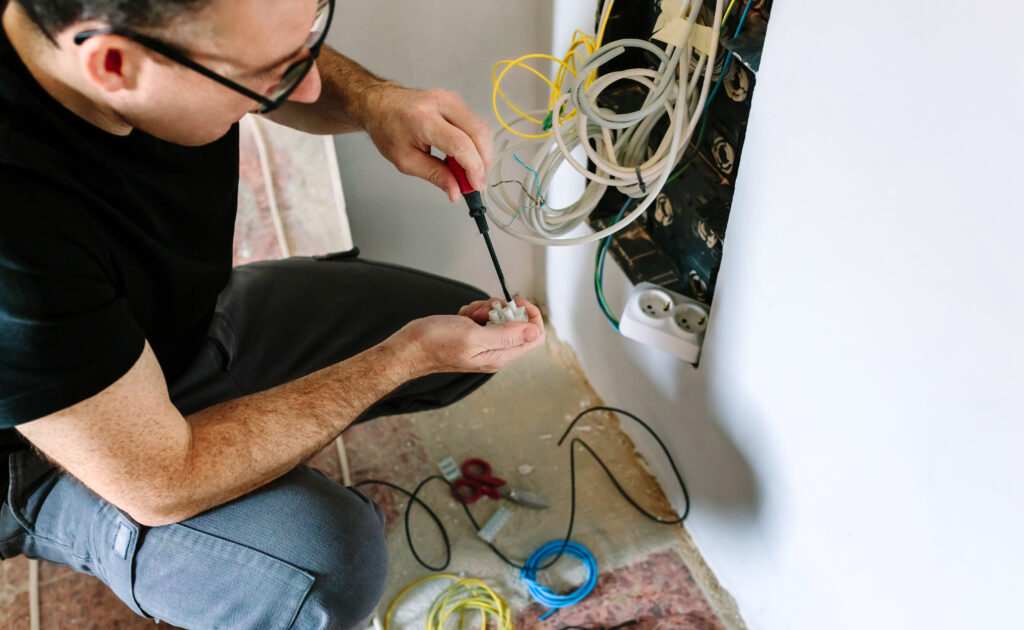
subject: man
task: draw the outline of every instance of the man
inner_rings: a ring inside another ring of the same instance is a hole
[[[458,200],[458,183],[429,147],[457,157],[476,187],[482,188],[491,151],[487,126],[452,93],[412,90],[378,78],[322,44],[334,1],[296,0],[10,0],[3,8],[0,66],[0,417],[9,488],[0,511],[0,555],[42,557],[100,577],[135,612],[189,628],[357,628],[367,620],[382,593],[387,563],[380,510],[357,491],[341,487],[300,464],[356,421],[448,404],[477,387],[491,373],[544,342],[544,328],[538,309],[524,301],[530,321],[486,327],[487,297],[471,287],[404,268],[362,261],[349,253],[230,267],[238,165],[238,119],[252,111],[315,134],[364,130],[401,172],[425,178]]]

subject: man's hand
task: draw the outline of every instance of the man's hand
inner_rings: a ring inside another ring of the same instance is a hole
[[[452,203],[462,197],[457,181],[443,161],[430,154],[431,147],[454,157],[465,170],[472,185],[478,190],[483,190],[486,185],[486,175],[493,157],[493,147],[489,127],[485,121],[470,110],[458,94],[441,90],[421,90],[405,88],[393,83],[371,87],[366,94],[367,102],[373,105],[361,122],[381,154],[394,164],[402,173],[423,178],[446,192]]]
[[[493,159],[493,145],[488,124],[469,109],[457,94],[441,90],[422,90],[405,88],[394,82],[375,76],[356,62],[325,45],[316,61],[322,84],[319,100],[312,103],[290,101],[266,116],[279,123],[314,134],[339,134],[365,129],[379,151],[403,173],[423,178],[445,191],[451,201],[456,202],[461,195],[457,182],[443,161],[430,155],[431,147],[455,158],[465,170],[472,185],[479,191],[486,187],[486,174]]]
[[[539,309],[524,299],[515,297],[517,306],[525,306],[529,322],[511,322],[490,326],[480,326],[488,320],[488,313],[495,298],[474,302],[463,307],[457,315],[438,315],[414,320],[395,333],[388,341],[410,349],[409,361],[421,375],[438,372],[495,372],[519,357],[544,343],[545,337],[544,325]]]

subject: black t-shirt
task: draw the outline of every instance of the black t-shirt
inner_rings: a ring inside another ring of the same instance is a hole
[[[9,427],[50,414],[98,393],[128,371],[140,355],[145,340],[149,341],[169,382],[182,372],[202,342],[218,295],[230,275],[238,177],[238,126],[218,141],[197,148],[171,144],[137,130],[124,137],[109,134],[77,117],[47,94],[30,75],[0,27],[0,443],[12,441]]]

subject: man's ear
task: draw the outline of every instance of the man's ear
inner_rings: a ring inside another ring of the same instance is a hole
[[[107,34],[94,36],[77,46],[78,59],[84,74],[91,82],[104,91],[111,92],[128,89],[133,89],[136,85],[142,61],[142,53],[137,45],[118,35]]]

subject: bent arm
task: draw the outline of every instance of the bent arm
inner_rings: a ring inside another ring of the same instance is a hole
[[[384,343],[342,362],[283,385],[213,406],[184,418],[171,403],[158,361],[147,343],[137,363],[117,381],[97,395],[61,411],[16,427],[32,444],[104,498],[146,526],[157,526],[180,521],[242,495],[288,472],[330,442],[364,410],[405,381],[416,376],[398,348]]]
[[[99,394],[60,411],[16,427],[37,448],[95,492],[145,526],[157,526],[181,521],[245,494],[281,476],[323,448],[367,408],[406,381],[436,372],[493,372],[545,342],[544,325],[538,308],[519,297],[517,304],[525,307],[530,322],[511,322],[497,326],[483,326],[493,298],[466,305],[458,315],[439,315],[413,320],[382,343],[341,362],[277,387],[218,404],[184,418],[171,403],[162,371],[148,342],[132,368]]]
[[[442,90],[421,90],[405,88],[396,82],[378,78],[354,61],[325,46],[316,62],[322,85],[319,99],[313,103],[289,101],[266,116],[276,122],[313,134],[335,134],[365,130],[383,156],[394,164],[400,172],[422,178],[445,191],[452,203],[461,197],[460,188],[454,176],[443,162],[431,154],[431,147],[456,158],[465,170],[474,187],[481,191],[487,184],[487,172],[493,157],[493,145],[488,124],[470,110],[459,95]]]
[[[367,118],[375,108],[373,88],[389,85],[397,85],[397,83],[377,77],[359,64],[325,45],[316,62],[321,78],[321,95],[315,103],[288,101],[278,109],[265,116],[278,123],[312,134],[331,135],[364,130]]]

